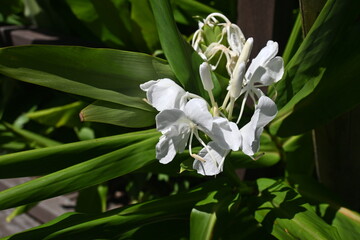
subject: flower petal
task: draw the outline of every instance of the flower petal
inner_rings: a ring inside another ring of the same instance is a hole
[[[284,63],[282,58],[280,57],[276,57],[272,59],[266,64],[267,71],[268,69],[268,74],[271,76],[272,82],[266,83],[263,84],[267,86],[275,82],[278,82],[282,77],[284,73]]]
[[[212,116],[208,109],[207,103],[204,99],[198,98],[194,98],[196,99],[190,99],[185,106],[184,111],[186,115],[191,121],[197,125],[201,131],[211,130],[212,126],[213,117]]]
[[[165,79],[160,79],[156,81],[153,80],[140,85],[141,89],[147,92],[147,98],[150,104],[154,107],[159,111],[167,109],[173,109],[171,108],[181,109],[185,106],[186,100],[186,94],[185,90],[178,85],[172,80],[167,78],[163,78]]]
[[[235,123],[231,122],[227,119],[219,117],[214,118],[214,119],[212,128],[210,132],[205,132],[214,142],[222,148],[226,150],[230,150],[231,149],[235,151],[239,150],[239,148],[241,144],[241,135],[237,125]]]
[[[242,139],[242,147],[241,145],[242,150],[246,155],[253,156],[259,150],[260,146],[260,137],[263,131],[263,128],[272,120],[273,120],[277,113],[277,108],[275,103],[269,98],[265,96],[261,96],[259,100],[254,113],[249,123],[246,124],[240,131]]]
[[[267,44],[258,54],[252,61],[247,71],[246,76],[249,80],[251,77],[259,67],[266,67],[266,65],[271,59],[275,57],[278,51],[278,43],[270,40],[267,43]]]
[[[205,162],[199,161],[200,160],[195,160],[193,164],[193,167],[199,174],[208,176],[212,176],[218,174],[222,171],[223,161],[229,151],[225,150],[220,147],[214,142],[210,142],[207,146],[207,148],[209,152],[204,148],[200,151],[198,155],[204,158]]]
[[[160,159],[160,163],[166,164],[173,160],[176,154],[175,145],[174,147],[173,141],[172,139],[164,135],[163,134],[160,138],[160,139],[156,146],[156,157],[159,161]]]
[[[240,28],[235,24],[231,24],[231,25],[227,27],[227,36],[229,45],[233,51],[237,52],[237,55],[240,55],[246,40]]]
[[[155,118],[156,122],[156,129],[164,134],[165,134],[165,131],[168,136],[174,136],[178,135],[190,128],[190,124],[191,122],[187,117],[184,112],[178,109],[166,109],[157,114]],[[170,134],[170,130],[171,128],[171,132]]]

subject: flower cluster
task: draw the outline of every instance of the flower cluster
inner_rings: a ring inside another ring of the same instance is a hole
[[[188,146],[189,154],[194,160],[193,167],[200,175],[216,175],[222,171],[225,158],[232,151],[242,151],[252,158],[260,149],[260,137],[264,127],[277,115],[277,108],[274,102],[264,94],[260,87],[268,86],[280,80],[283,74],[283,61],[281,57],[277,57],[278,46],[277,42],[269,41],[266,45],[251,62],[247,68],[253,42],[252,38],[246,39],[238,26],[231,23],[224,15],[217,13],[212,13],[199,24],[199,28],[193,36],[192,45],[204,61],[199,68],[199,72],[204,88],[209,95],[210,104],[200,96],[186,91],[169,78],[153,80],[140,85],[141,89],[146,92],[148,102],[159,111],[156,117],[156,127],[162,134],[156,148],[156,156],[163,165],[173,160],[177,152],[183,152]],[[216,101],[212,92],[214,87],[211,72],[216,71],[224,56],[226,61],[226,70],[230,80],[227,90],[227,94],[220,107]],[[239,123],[243,115],[244,110],[248,97],[254,104],[254,113],[249,122],[240,128]],[[236,121],[232,122],[235,103],[242,98],[239,113]],[[193,153],[192,145],[194,137],[204,147],[197,153]],[[210,30],[217,33],[216,39],[208,40],[206,33]],[[210,139],[207,143],[203,139]]]

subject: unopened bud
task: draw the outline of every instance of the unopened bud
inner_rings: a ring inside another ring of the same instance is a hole
[[[205,90],[207,91],[211,91],[214,87],[211,77],[210,67],[208,63],[207,62],[203,62],[200,66],[199,70],[201,79]]]
[[[253,44],[253,38],[248,38],[246,41],[244,46],[239,57],[238,62],[245,62],[245,64],[248,60],[249,59]]]
[[[243,81],[243,79],[245,72],[245,63],[243,62],[238,62],[233,73],[233,75],[230,82],[229,89],[229,93],[231,98],[237,99],[240,95],[241,90]]]

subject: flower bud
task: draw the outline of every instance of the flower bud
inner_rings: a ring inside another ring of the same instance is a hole
[[[207,62],[203,62],[200,66],[199,70],[201,79],[205,90],[207,91],[211,91],[214,87],[211,77],[210,67],[208,63]]]
[[[242,87],[243,79],[245,72],[245,64],[244,62],[240,62],[238,61],[234,71],[233,74],[231,81],[230,80],[229,91],[230,97],[236,99],[240,96],[241,89]]]
[[[246,41],[244,46],[239,57],[238,62],[244,62],[246,65],[246,63],[248,60],[249,59],[253,44],[253,38],[248,38]]]

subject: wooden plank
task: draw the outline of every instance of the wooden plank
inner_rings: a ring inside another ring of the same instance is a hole
[[[15,218],[11,223],[6,222],[6,217],[11,213],[13,209],[6,209],[8,210],[0,211],[0,237],[4,237],[15,233],[23,231],[36,226],[40,225],[40,222],[25,214]]]
[[[6,217],[11,213],[13,209],[8,209],[0,212],[0,235],[1,237],[16,233],[39,225],[47,222],[67,212],[73,211],[75,206],[75,201],[78,194],[71,194],[64,196],[60,196],[42,201],[37,205],[31,209],[28,213],[15,217],[11,223],[6,223]],[[4,179],[0,180],[0,189],[1,191],[20,184],[24,183],[33,179],[34,178],[26,177],[24,178]]]
[[[275,6],[275,0],[238,0],[238,19],[237,23],[242,30],[246,38],[252,37],[254,38],[254,42],[252,54],[252,58],[256,56],[259,51],[265,46],[268,40],[272,39],[273,33],[274,18]]]

